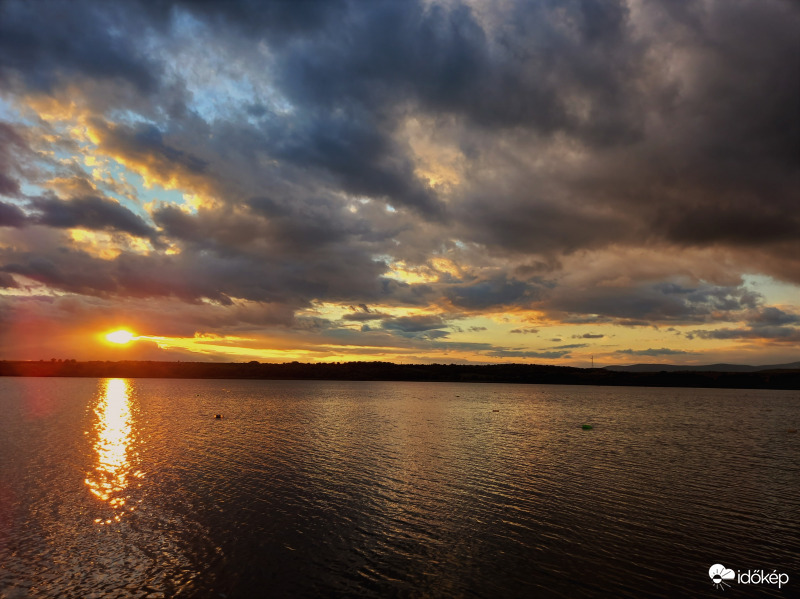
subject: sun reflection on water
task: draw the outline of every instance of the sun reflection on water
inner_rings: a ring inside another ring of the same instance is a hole
[[[99,518],[94,521],[99,524],[119,521],[125,511],[133,511],[134,507],[128,507],[126,493],[130,485],[131,478],[141,478],[144,474],[133,470],[131,462],[133,451],[132,445],[134,441],[129,382],[124,379],[108,379],[106,383],[105,392],[99,399],[95,409],[96,419],[94,430],[97,436],[94,445],[96,464],[94,470],[88,474],[85,482],[92,494],[100,500],[107,503],[114,513],[111,517],[105,520]]]

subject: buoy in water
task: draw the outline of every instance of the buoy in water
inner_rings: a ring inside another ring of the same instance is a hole
[[[220,414],[216,414],[215,417],[215,419],[221,419],[222,417],[222,415]]]
[[[583,424],[582,427],[583,430],[590,430],[593,428],[592,425],[587,424]]]

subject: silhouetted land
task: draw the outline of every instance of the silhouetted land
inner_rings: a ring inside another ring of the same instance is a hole
[[[749,372],[678,371],[648,372],[615,371],[604,369],[585,369],[570,367],[514,364],[480,365],[435,364],[427,365],[409,365],[384,362],[356,362],[325,364],[286,363],[282,364],[179,362],[126,361],[112,362],[96,361],[52,360],[48,361],[0,361],[0,376],[65,377],[174,378],[219,379],[411,381],[432,382],[473,382],[676,387],[771,389],[800,389],[800,369],[784,369]]]

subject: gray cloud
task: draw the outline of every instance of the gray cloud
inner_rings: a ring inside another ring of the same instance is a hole
[[[306,169],[315,167],[323,169],[335,176],[343,190],[355,194],[386,199],[395,205],[415,208],[428,217],[442,218],[443,207],[431,189],[414,175],[412,162],[395,145],[379,125],[370,123],[370,116],[366,114],[345,115],[340,113],[309,115],[303,123],[282,123],[264,132],[267,136],[279,140],[272,151],[276,157]]]
[[[770,341],[795,344],[800,342],[800,328],[785,326],[759,326],[761,327],[750,328],[707,330],[695,330],[687,336],[691,338],[696,337],[703,339],[727,340],[744,339],[750,339]]]
[[[591,314],[620,319],[626,324],[631,320],[639,322],[699,322],[719,318],[738,319],[744,310],[755,308],[761,300],[760,296],[744,286],[720,286],[701,283],[694,287],[683,287],[670,283],[636,285],[632,287],[596,287],[579,294],[560,292],[548,299],[548,305],[558,309],[576,314]]]
[[[794,324],[800,324],[800,314],[789,313],[775,307],[764,307],[755,313],[748,314],[751,326],[759,327],[764,326],[778,326]]]
[[[407,2],[275,2],[256,7],[250,2],[77,2],[0,3],[0,83],[10,99],[71,99],[99,139],[99,151],[147,172],[149,178],[214,200],[191,213],[163,201],[150,207],[153,225],[124,205],[85,192],[65,199],[27,190],[66,170],[83,167],[58,163],[68,148],[52,123],[0,124],[0,193],[20,203],[0,203],[0,225],[32,242],[0,249],[0,272],[24,275],[58,289],[92,297],[178,298],[191,304],[207,299],[232,308],[238,298],[279,306],[282,315],[317,301],[456,309],[470,312],[532,308],[569,323],[632,325],[747,322],[747,327],[697,333],[735,338],[791,339],[797,315],[764,305],[760,295],[738,283],[743,273],[764,273],[800,283],[800,221],[797,210],[800,85],[800,5],[778,0],[721,1],[671,3],[573,0],[561,2],[482,4]],[[103,261],[67,247],[62,229],[75,227],[126,233],[161,243],[150,255],[123,254]],[[707,263],[699,275],[682,265],[637,271],[582,260],[600,252],[637,249],[693,252]],[[354,322],[381,321],[380,334],[445,336],[446,321],[405,321],[355,309],[341,318]],[[461,269],[428,283],[411,284],[389,278],[393,259],[420,266],[444,255]],[[582,269],[608,270],[603,286],[585,282],[578,276]],[[446,172],[443,183],[426,172]],[[34,244],[40,235],[53,244]]]
[[[27,217],[23,210],[16,206],[17,205],[0,202],[0,226],[5,227],[20,227],[27,223]]]
[[[695,330],[687,334],[688,338],[698,337],[702,339],[730,340],[741,339],[750,339],[768,341],[779,343],[793,343],[800,342],[800,315],[786,312],[776,307],[766,307],[756,310],[751,310],[744,315],[748,321],[746,328],[728,328],[712,330]]]
[[[506,349],[501,349],[487,352],[486,355],[494,357],[509,358],[529,358],[552,359],[556,359],[569,357],[570,355],[568,351],[546,351],[542,352]]]
[[[8,85],[16,74],[21,75],[28,87],[48,92],[64,78],[77,75],[104,80],[118,80],[125,81],[144,91],[154,91],[158,85],[159,65],[145,57],[134,35],[115,35],[112,28],[124,25],[127,32],[144,24],[137,17],[136,7],[131,3],[117,3],[112,7],[79,0],[67,6],[60,2],[49,1],[34,4],[10,0],[0,4],[0,81]]]
[[[414,333],[438,329],[447,326],[444,320],[440,316],[424,315],[418,316],[398,317],[384,320],[382,323],[382,328],[407,333]]]
[[[53,197],[37,197],[29,200],[29,206],[33,211],[30,222],[57,228],[84,228],[92,230],[112,230],[126,232],[139,237],[152,237],[155,232],[143,219],[118,203],[109,199],[96,196],[88,196],[63,200]]]
[[[124,125],[110,126],[104,122],[97,120],[93,123],[103,134],[102,147],[113,154],[126,156],[147,165],[149,169],[157,173],[163,178],[168,180],[172,172],[182,172],[198,175],[203,173],[208,167],[207,163],[187,149],[179,149],[165,141],[163,131],[152,124],[138,124],[132,127]]]
[[[692,352],[681,350],[676,350],[667,348],[655,349],[652,348],[644,350],[633,350],[631,349],[619,350],[615,353],[640,356],[659,356],[680,355],[691,354]]]
[[[540,296],[540,289],[535,282],[527,282],[507,278],[503,275],[495,275],[487,279],[465,284],[458,284],[445,287],[444,291],[445,297],[457,307],[472,310],[477,310],[514,304],[525,305],[536,299]]]
[[[378,311],[370,310],[364,306],[365,309],[349,313],[342,316],[343,320],[360,322],[376,320],[381,320],[390,317],[386,314]]]
[[[4,122],[0,122],[0,195],[9,197],[13,197],[18,195],[20,191],[20,186],[17,178],[19,169],[18,166],[20,155],[29,154],[30,150],[27,144],[14,127]]]

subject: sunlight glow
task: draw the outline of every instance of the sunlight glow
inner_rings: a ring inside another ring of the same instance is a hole
[[[131,332],[121,329],[107,334],[105,337],[107,341],[118,344],[126,344],[135,339],[136,338]]]
[[[94,443],[96,458],[96,465],[93,472],[89,473],[85,481],[91,493],[100,500],[107,503],[116,513],[109,521],[119,521],[127,500],[125,493],[129,486],[129,477],[139,478],[143,475],[139,472],[133,472],[130,460],[134,436],[132,432],[133,417],[131,411],[129,382],[124,379],[108,379],[106,383],[105,393],[101,396],[95,409],[96,421],[94,428],[97,436]]]

